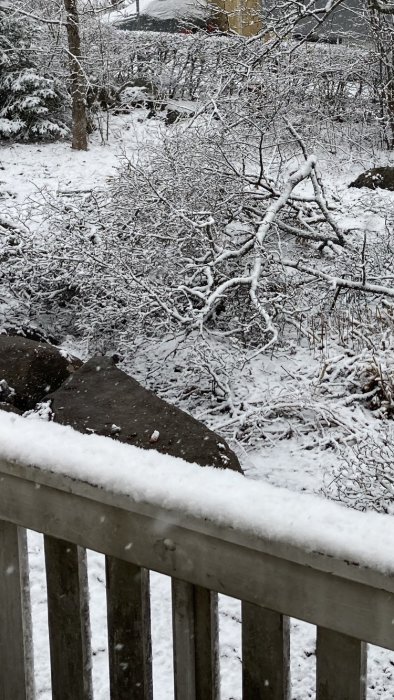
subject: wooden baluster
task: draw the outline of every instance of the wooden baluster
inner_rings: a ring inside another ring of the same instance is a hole
[[[0,521],[0,674],[0,700],[34,700],[34,680],[31,617],[26,535],[26,531],[8,522]]]
[[[366,646],[364,642],[324,628],[317,627],[317,646],[316,653],[317,657],[316,672],[316,700],[365,700],[366,696]]]
[[[249,603],[242,602],[242,636],[243,700],[287,700],[290,696],[290,644],[289,619],[280,614]]]
[[[220,700],[219,648],[218,607],[218,594],[198,586],[193,586],[194,590],[195,648],[196,700]]]
[[[110,700],[152,700],[152,666],[149,571],[127,562],[111,557],[106,557],[106,578],[110,679]]]
[[[51,663],[52,695],[53,700],[89,700],[93,699],[91,668],[91,653],[86,554],[85,550],[65,541],[45,536],[44,541],[48,604],[48,619]]]
[[[172,585],[174,655],[174,674],[175,696],[176,700],[218,700],[220,696],[218,634],[218,609],[217,594],[206,589],[173,578]]]

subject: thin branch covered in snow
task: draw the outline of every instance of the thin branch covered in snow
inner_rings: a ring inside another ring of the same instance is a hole
[[[281,258],[281,263],[286,267],[291,267],[309,275],[326,281],[332,290],[341,289],[353,289],[365,293],[394,297],[394,287],[381,285],[372,284],[367,282],[351,280],[333,276],[305,264],[301,261],[296,261],[285,258]]]
[[[326,474],[324,491],[327,496],[358,510],[365,511],[371,510],[390,514],[394,514],[394,474],[393,469],[394,451],[393,447],[394,435],[392,427],[384,422],[374,433],[362,437],[351,447],[342,447],[340,451],[341,459],[333,471]]]

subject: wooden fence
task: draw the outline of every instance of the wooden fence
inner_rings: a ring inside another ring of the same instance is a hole
[[[365,641],[394,650],[394,579],[352,562],[305,551],[292,545],[264,540],[239,529],[223,528],[209,521],[195,519],[180,512],[133,501],[131,497],[111,493],[87,483],[0,459],[0,700],[32,700],[34,693],[28,578],[26,571],[26,528],[44,533],[53,700],[88,700],[92,698],[91,659],[85,548],[105,554],[111,700],[149,700],[153,699],[150,619],[149,569],[172,576],[175,700],[215,700],[219,699],[217,591],[242,600],[243,700],[286,700],[290,698],[289,660],[289,616],[317,624],[317,664],[316,697],[320,700],[360,700],[365,697]]]

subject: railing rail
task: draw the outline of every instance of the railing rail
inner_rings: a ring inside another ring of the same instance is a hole
[[[0,700],[31,700],[34,696],[31,657],[31,631],[26,574],[25,528],[44,532],[53,700],[89,700],[92,696],[90,639],[85,548],[105,554],[111,700],[153,700],[149,599],[149,569],[172,576],[175,686],[176,700],[218,700],[220,694],[218,667],[217,592],[242,600],[243,700],[287,700],[290,696],[289,661],[289,616],[317,625],[317,671],[316,696],[320,700],[362,700],[365,696],[365,641],[394,650],[394,577],[375,568],[314,551],[283,541],[275,541],[238,527],[232,529],[176,509],[134,500],[132,496],[113,492],[61,474],[0,458],[0,652]]]

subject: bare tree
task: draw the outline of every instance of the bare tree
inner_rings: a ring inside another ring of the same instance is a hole
[[[67,15],[66,20],[66,25],[68,41],[68,53],[70,66],[71,84],[72,108],[72,148],[76,150],[87,150],[88,146],[87,127],[86,90],[86,83],[84,71],[81,62],[82,55],[81,48],[81,42],[79,28],[79,20],[76,0],[64,0],[64,4]]]

